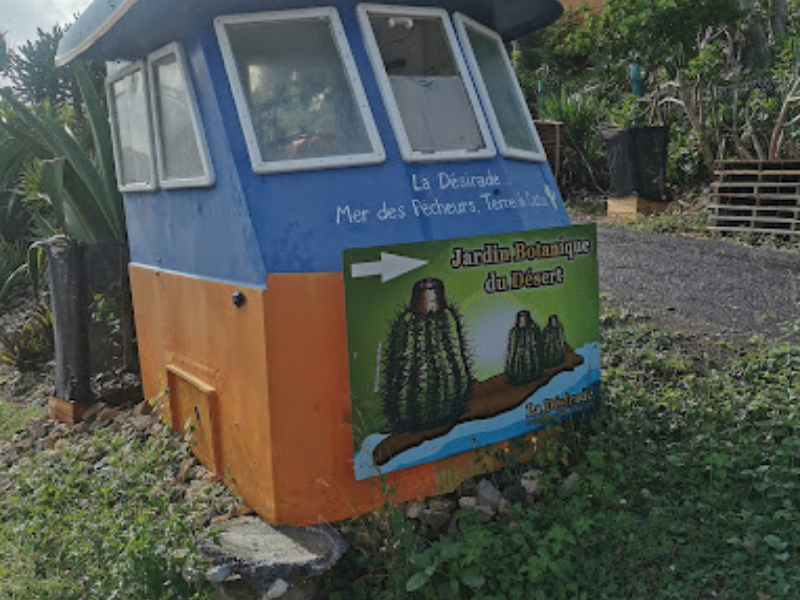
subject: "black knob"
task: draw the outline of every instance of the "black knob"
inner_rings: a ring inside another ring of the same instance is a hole
[[[237,290],[233,293],[232,298],[233,304],[238,308],[240,308],[246,304],[247,300],[246,295],[242,292]]]

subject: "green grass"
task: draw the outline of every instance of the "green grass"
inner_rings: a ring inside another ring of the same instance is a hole
[[[43,410],[41,407],[33,407],[10,403],[0,397],[0,445],[9,440],[12,436],[23,428],[28,422],[42,414]],[[0,385],[5,382],[0,377]]]
[[[685,336],[666,333],[631,317],[609,314],[604,319],[604,409],[565,437],[569,444],[559,456],[569,457],[569,466],[553,465],[549,471],[553,484],[547,496],[531,508],[513,507],[514,525],[476,522],[467,512],[457,513],[460,534],[420,540],[411,524],[396,512],[377,524],[390,533],[371,551],[357,544],[332,587],[332,600],[423,598],[433,599],[532,600],[797,600],[800,590],[800,346],[787,342],[757,343],[747,349],[707,348]],[[566,493],[559,493],[556,482],[572,471],[580,474],[580,481]]]
[[[0,479],[0,597],[18,600],[177,600],[211,598],[207,583],[188,584],[180,574],[189,565],[201,563],[196,543],[196,529],[227,500],[224,490],[216,485],[191,503],[184,500],[183,491],[173,484],[180,463],[187,455],[187,446],[166,433],[144,439],[101,428],[86,436],[62,438],[55,449],[38,453],[18,461]],[[13,417],[22,423],[22,416]]]

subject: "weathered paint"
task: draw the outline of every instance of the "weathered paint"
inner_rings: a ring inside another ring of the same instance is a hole
[[[194,432],[197,454],[271,523],[301,525],[355,516],[383,505],[453,490],[464,478],[496,466],[481,453],[471,452],[394,473],[384,479],[354,480],[342,265],[342,250],[390,243],[417,242],[569,225],[569,221],[549,165],[500,158],[418,165],[403,162],[364,45],[355,12],[356,0],[333,0],[326,4],[338,8],[386,153],[384,165],[267,175],[254,175],[212,21],[218,15],[320,5],[312,0],[201,0],[191,3],[139,0],[85,54],[101,58],[139,60],[168,43],[180,41],[186,52],[217,180],[213,188],[127,193],[125,203],[132,259],[131,276],[146,397],[167,400],[163,413],[180,432],[188,421]],[[411,0],[395,3],[460,9],[509,35],[553,18],[554,0]],[[443,217],[410,217],[397,221],[374,219],[384,204],[413,210],[411,201],[480,202],[479,192],[503,199],[528,192],[548,200],[535,208]],[[65,37],[65,46],[91,35],[91,29],[121,6],[123,0],[97,1]],[[441,174],[484,175],[490,170],[501,179],[495,190],[436,189]],[[337,223],[337,208],[369,209],[373,217],[368,224]],[[244,292],[248,301],[238,309],[231,299],[236,290]],[[426,178],[435,184],[429,191],[413,184]]]
[[[341,10],[341,16],[388,158],[382,165],[265,175],[254,175],[215,33],[210,22],[184,40],[218,182],[214,188],[127,193],[125,197],[133,262],[184,273],[256,286],[263,285],[268,273],[334,272],[341,270],[341,254],[344,249],[375,246],[390,240],[394,243],[426,241],[563,226],[570,224],[549,164],[517,161],[498,156],[492,159],[412,165],[402,160],[364,45],[353,7]],[[531,192],[542,194],[546,184],[557,196],[551,205],[524,211],[484,212],[460,216],[407,218],[399,221],[378,221],[376,214],[384,204],[412,211],[411,198],[422,202],[480,200],[475,189],[415,191],[412,183],[427,178],[436,184],[441,174],[482,175],[491,170],[504,183],[490,192],[504,198]],[[337,223],[337,210],[346,207],[371,210],[370,224]]]
[[[215,406],[210,412],[216,437],[216,459],[206,461],[264,518],[274,524],[304,525],[354,516],[379,507],[387,501],[398,502],[453,490],[464,478],[497,467],[486,451],[465,454],[391,474],[385,478],[356,482],[353,476],[343,281],[340,273],[304,275],[287,274],[273,275],[269,290],[238,287],[132,265],[131,272],[145,391],[148,398],[163,397],[168,404],[164,415],[189,415],[196,394],[179,392],[188,380],[207,395],[213,391]],[[242,308],[236,308],[230,298],[236,289],[244,292],[248,300]],[[182,374],[184,382],[165,393],[170,374]],[[208,450],[201,439],[201,456]]]
[[[304,8],[325,5],[352,7],[358,0],[330,0],[322,4],[316,0],[227,0],[222,11],[220,0],[194,0],[190,3],[166,0],[95,0],[68,30],[59,46],[56,59],[59,64],[64,64],[77,57],[90,58],[135,60],[174,39],[196,29],[222,12],[237,13]],[[441,0],[434,2],[427,0],[395,0],[386,4],[418,6],[441,6],[451,11],[460,11],[490,25],[508,39],[518,37],[530,31],[545,27],[557,19],[564,10],[556,0]]]

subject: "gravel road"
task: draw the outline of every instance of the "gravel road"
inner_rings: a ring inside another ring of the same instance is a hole
[[[722,240],[706,240],[637,232],[615,227],[599,226],[598,233],[601,290],[617,302],[667,322],[717,335],[746,338],[759,334],[772,338],[785,332],[784,324],[800,320],[800,254],[788,251],[754,249]]]

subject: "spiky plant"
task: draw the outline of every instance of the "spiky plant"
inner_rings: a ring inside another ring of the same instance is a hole
[[[505,361],[505,372],[509,382],[513,385],[521,385],[530,383],[542,377],[544,368],[542,352],[542,331],[528,310],[517,313],[516,322],[509,335]]]
[[[557,315],[551,315],[543,332],[544,348],[544,364],[545,368],[550,368],[559,365],[564,361],[566,354],[566,341],[563,328]]]
[[[426,279],[415,283],[410,304],[398,313],[391,325],[382,366],[382,395],[384,412],[393,432],[412,432],[455,422],[463,413],[473,382],[472,369],[461,315],[456,307],[446,301],[443,281],[435,279]]]

